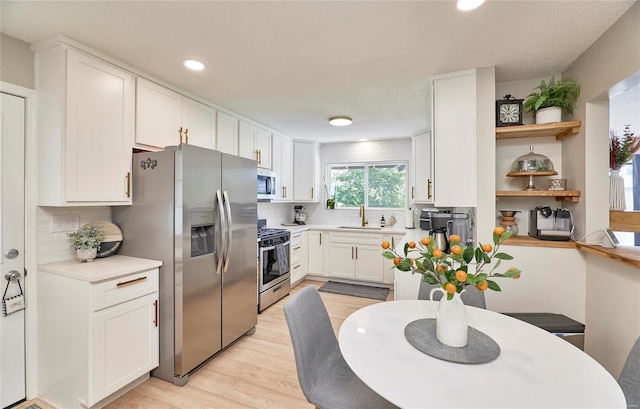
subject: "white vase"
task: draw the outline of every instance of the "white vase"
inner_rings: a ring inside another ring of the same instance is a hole
[[[536,124],[540,124],[557,122],[561,122],[561,115],[562,111],[561,108],[555,107],[550,107],[541,109],[536,112]]]
[[[97,254],[97,250],[98,249],[95,248],[91,249],[76,249],[76,256],[79,262],[90,262],[94,260],[96,258]]]
[[[622,176],[620,176],[620,169],[610,169],[610,194],[609,196],[610,210],[626,210],[626,203],[624,185],[624,180]]]
[[[461,298],[459,293],[454,293],[453,298],[448,301],[446,292],[441,288],[433,288],[430,293],[431,302],[436,313],[436,336],[439,342],[452,347],[463,347],[467,345],[468,333],[468,329],[465,306]],[[443,293],[437,309],[433,300],[433,296],[436,291],[440,291]]]

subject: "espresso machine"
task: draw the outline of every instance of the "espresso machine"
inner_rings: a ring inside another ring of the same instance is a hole
[[[570,240],[573,230],[573,220],[571,212],[566,209],[559,209],[553,210],[547,206],[540,206],[530,211],[529,220],[529,236],[542,240],[559,241],[566,241]]]
[[[294,208],[294,220],[293,222],[299,225],[305,225],[307,215],[305,211],[305,207],[301,205],[295,205]]]

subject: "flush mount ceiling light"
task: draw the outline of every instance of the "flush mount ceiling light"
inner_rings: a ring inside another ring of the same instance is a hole
[[[465,11],[472,10],[480,6],[486,0],[458,0],[457,3],[457,8],[460,10]]]
[[[199,71],[203,70],[205,66],[202,62],[195,60],[192,59],[188,59],[183,61],[184,64],[187,68],[195,71]]]
[[[352,120],[350,117],[344,116],[334,116],[336,117],[332,117],[329,119],[329,123],[334,126],[347,126],[351,124],[352,124]]]

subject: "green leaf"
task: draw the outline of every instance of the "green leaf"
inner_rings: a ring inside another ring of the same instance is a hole
[[[476,275],[472,274],[468,274],[465,282],[471,285],[475,285],[478,282],[477,277]]]
[[[401,271],[412,271],[411,267],[408,263],[404,263],[404,262],[396,266],[397,269]]]
[[[481,243],[475,250],[475,259],[476,263],[480,263],[482,260],[482,256],[484,253],[481,248],[480,249]]]
[[[493,256],[496,258],[503,260],[511,260],[514,258],[510,255],[505,253],[497,253]]]
[[[449,301],[453,299],[454,295],[452,294],[447,293],[447,300]]]
[[[512,278],[520,276],[521,272],[522,271],[516,268],[511,268],[506,271],[502,274],[506,277]]]
[[[498,235],[494,233],[493,236],[493,240],[494,246],[498,245],[499,241],[499,237]]]
[[[408,253],[409,245],[410,244],[406,243],[404,245],[404,253],[405,257],[406,257]]]
[[[468,263],[472,260],[474,255],[474,251],[473,247],[465,247],[464,251],[463,252],[463,258],[466,263]]]
[[[426,270],[422,262],[421,261],[416,259],[415,264],[416,262],[416,268],[422,272],[424,272]]]
[[[483,251],[481,251],[482,258],[485,263],[491,263],[491,259],[488,255],[488,254]]]
[[[438,280],[433,277],[429,275],[423,275],[423,281],[429,284],[439,284]]]
[[[465,263],[464,259],[461,255],[457,255],[451,254],[447,256],[454,261],[461,264]]]
[[[501,291],[501,289],[500,287],[496,282],[491,280],[487,280],[488,282],[488,288],[494,291]]]
[[[453,270],[449,270],[445,272],[445,277],[448,282],[453,282],[455,279],[455,273]]]
[[[394,253],[390,251],[387,250],[382,253],[383,257],[389,259],[394,259],[396,257]]]
[[[476,275],[476,282],[481,282],[487,279],[488,275],[484,273],[480,273]]]
[[[434,271],[435,269],[434,265],[432,261],[429,257],[425,257],[423,260],[423,265],[427,271]]]
[[[514,231],[505,231],[500,237],[500,241],[502,242],[508,239],[512,236],[513,232]]]

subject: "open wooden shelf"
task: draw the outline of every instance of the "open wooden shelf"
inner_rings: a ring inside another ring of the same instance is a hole
[[[577,248],[582,251],[626,264],[636,268],[640,268],[640,248],[632,246],[619,246],[616,248],[605,248],[598,245],[587,245],[578,243]]]
[[[523,246],[537,247],[560,248],[576,248],[576,241],[555,241],[541,240],[531,237],[527,235],[519,235],[517,236],[513,236],[507,240],[503,242],[504,245]]]
[[[578,202],[580,197],[580,191],[572,190],[565,190],[553,191],[547,190],[527,191],[524,190],[520,191],[496,191],[496,199],[499,199],[501,197],[555,197],[555,199],[559,201],[563,201]]]
[[[538,137],[555,136],[558,141],[562,140],[568,137],[576,134],[580,131],[581,121],[571,121],[567,122],[561,122],[541,124],[522,125],[506,127],[496,127],[496,140],[533,137]]]

